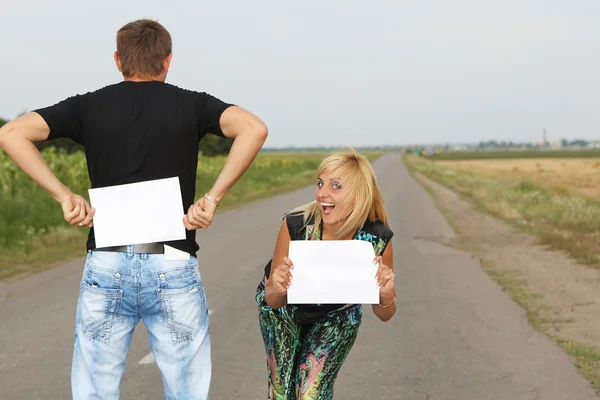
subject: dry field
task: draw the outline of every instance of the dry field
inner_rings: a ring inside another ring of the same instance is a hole
[[[493,177],[505,179],[526,179],[530,182],[543,185],[557,193],[576,195],[598,199],[600,194],[600,158],[576,158],[570,159],[564,158],[536,159],[531,158],[527,159],[492,159],[436,161],[439,165],[457,170],[478,173]]]

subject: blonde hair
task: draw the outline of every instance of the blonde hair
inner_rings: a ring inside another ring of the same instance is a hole
[[[346,205],[353,209],[338,229],[335,236],[341,238],[361,228],[367,219],[371,221],[379,220],[389,227],[388,215],[385,209],[383,197],[380,191],[374,171],[368,159],[351,148],[347,148],[347,150],[330,153],[324,157],[317,171],[317,178],[323,174],[333,174],[342,180],[346,190]],[[316,200],[292,210],[293,214],[303,212],[305,225],[314,218],[315,227],[320,227],[322,219],[322,209]]]

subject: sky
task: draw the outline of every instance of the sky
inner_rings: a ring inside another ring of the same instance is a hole
[[[270,127],[266,147],[361,146],[448,143],[476,143],[482,140],[540,141],[545,128],[549,140],[600,139],[600,2],[596,0],[505,0],[501,2],[474,0],[363,0],[326,1],[305,0],[300,2],[231,0],[203,1],[144,1],[34,0],[25,1],[8,0],[3,2],[0,23],[0,118],[11,119],[26,111],[55,103],[73,94],[91,91],[122,80],[113,60],[116,32],[124,23],[144,17],[160,21],[173,37],[173,57],[167,83],[209,93],[225,101],[240,105],[260,117]]]

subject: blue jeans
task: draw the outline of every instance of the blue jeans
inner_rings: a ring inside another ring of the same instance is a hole
[[[96,399],[111,400],[119,398],[120,383],[134,329],[141,318],[148,329],[150,346],[163,379],[165,399],[207,399],[211,375],[211,364],[208,309],[196,258],[191,256],[189,260],[167,261],[163,254],[146,254],[88,251],[80,288],[76,317],[76,327],[71,379],[73,399]]]

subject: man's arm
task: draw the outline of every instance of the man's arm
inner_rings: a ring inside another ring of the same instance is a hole
[[[248,169],[262,147],[268,135],[268,129],[264,122],[248,111],[238,106],[231,106],[224,111],[220,118],[220,127],[225,137],[234,139],[233,143],[223,168],[211,189],[207,193],[219,202]],[[202,197],[188,209],[188,213],[184,217],[184,223],[187,229],[205,228],[209,226],[216,210],[216,204]]]
[[[60,203],[66,220],[73,225],[78,224],[89,226],[93,217],[93,211],[84,199],[73,194],[53,173],[34,144],[47,139],[50,132],[50,128],[42,117],[34,112],[30,112],[4,125],[0,130],[0,147],[12,158],[16,165],[38,184],[46,190],[56,201]]]
[[[253,162],[264,143],[268,135],[268,130],[266,124],[257,117],[248,111],[238,106],[232,106],[225,110],[222,115],[220,121],[222,131],[225,136],[234,140],[225,164],[222,170],[209,193],[218,200],[224,197],[225,195],[247,170]]]

